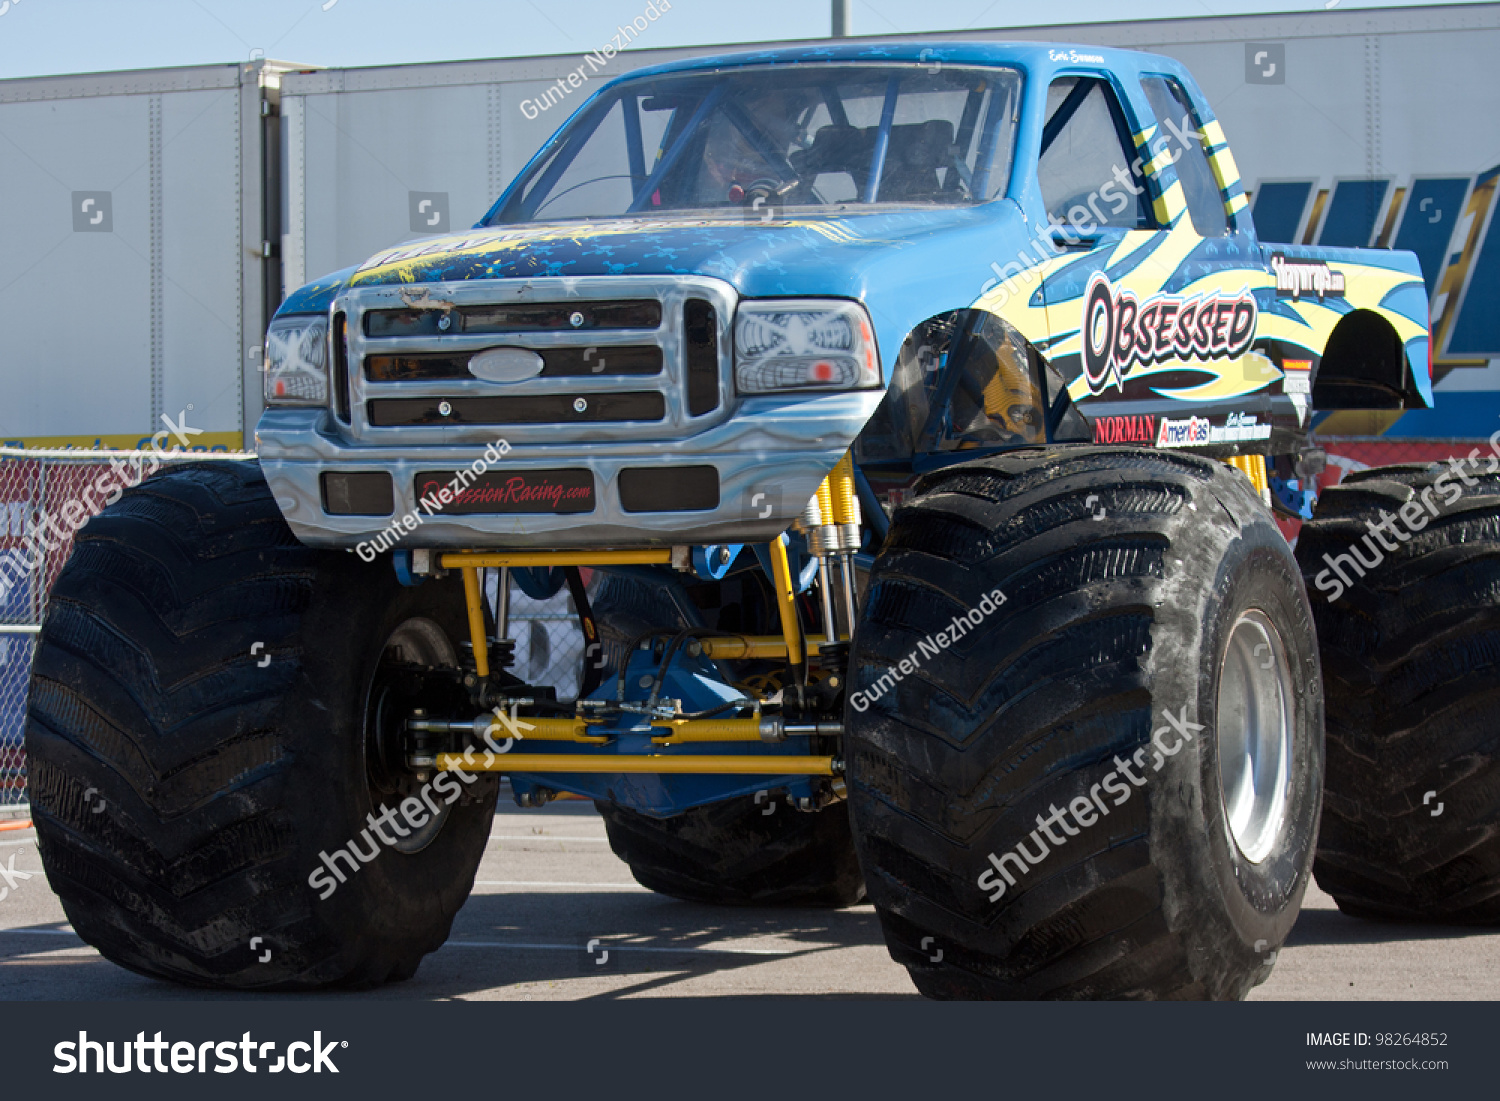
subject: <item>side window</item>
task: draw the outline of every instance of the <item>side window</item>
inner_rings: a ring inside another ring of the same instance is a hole
[[[1136,153],[1114,92],[1102,79],[1067,77],[1055,80],[1049,88],[1038,169],[1041,191],[1048,214],[1082,229],[1088,226],[1131,229],[1154,229]]]
[[[1143,89],[1157,121],[1157,133],[1150,144],[1154,153],[1162,148],[1161,138],[1165,137],[1169,154],[1173,159],[1193,226],[1200,236],[1207,237],[1225,236],[1229,231],[1223,195],[1214,176],[1196,118],[1184,90],[1177,81],[1164,77],[1143,77]]]

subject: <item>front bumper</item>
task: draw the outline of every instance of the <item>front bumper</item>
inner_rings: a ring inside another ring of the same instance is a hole
[[[309,545],[352,548],[375,537],[403,517],[417,517],[417,530],[400,536],[402,547],[489,548],[639,547],[684,544],[767,542],[787,528],[858,434],[884,395],[877,391],[742,401],[729,419],[694,436],[679,440],[613,442],[595,439],[514,445],[491,470],[498,474],[564,469],[591,471],[595,487],[593,511],[568,513],[453,514],[426,510],[414,488],[418,473],[461,469],[483,456],[485,445],[403,447],[356,445],[341,437],[325,409],[274,408],[264,413],[256,431],[256,450],[281,512],[298,539]],[[718,508],[680,512],[628,512],[618,487],[621,470],[649,468],[670,479],[675,468],[713,466],[720,482]],[[328,472],[384,472],[392,478],[395,505],[390,517],[332,515],[325,509],[319,476]]]

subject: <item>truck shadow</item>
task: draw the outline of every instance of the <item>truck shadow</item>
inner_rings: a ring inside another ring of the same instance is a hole
[[[482,988],[556,984],[562,980],[611,978],[610,989],[601,991],[591,981],[583,997],[609,999],[661,990],[708,976],[717,989],[722,981],[736,994],[785,995],[793,972],[804,976],[789,985],[804,986],[808,968],[828,968],[829,980],[823,988],[860,991],[870,960],[820,958],[848,949],[874,949],[882,966],[892,968],[876,916],[868,905],[844,910],[715,907],[685,902],[646,892],[549,892],[532,894],[474,895],[456,920],[453,938],[424,968],[440,986],[452,988],[438,974],[457,964]]]
[[[614,999],[651,992],[693,998],[726,994],[774,997],[829,997],[842,990],[859,997],[917,997],[888,991],[905,984],[905,975],[887,956],[877,918],[867,905],[846,910],[722,908],[692,904],[641,891],[551,890],[537,893],[474,894],[458,916],[448,943],[425,959],[414,978],[368,991],[329,991],[312,994],[266,993],[277,998],[350,1000]],[[137,975],[106,961],[58,922],[36,925],[22,932],[0,932],[0,1000],[236,1000],[263,996],[252,992],[224,992],[185,987]],[[826,958],[848,948],[873,950],[873,956]],[[869,990],[871,966],[882,973],[875,984],[887,993]],[[826,970],[827,980],[811,979],[808,968]]]

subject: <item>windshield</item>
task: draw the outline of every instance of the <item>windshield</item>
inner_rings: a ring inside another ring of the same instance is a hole
[[[555,149],[532,168],[485,224],[662,214],[666,212],[744,210],[752,215],[835,209],[868,204],[965,205],[992,199],[1003,191],[1009,171],[1021,78],[1013,69],[895,65],[797,65],[682,74],[625,83],[570,122]]]

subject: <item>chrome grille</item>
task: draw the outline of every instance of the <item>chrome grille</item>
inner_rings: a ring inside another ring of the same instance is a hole
[[[349,392],[348,434],[354,439],[376,445],[485,444],[500,438],[519,444],[680,439],[722,422],[728,416],[731,392],[730,332],[736,294],[726,282],[703,278],[604,276],[572,279],[496,280],[354,288],[339,296],[332,310],[346,315],[347,350],[337,388]],[[472,356],[497,349],[522,349],[536,354],[539,370],[531,377],[499,382],[474,376],[467,366]]]

